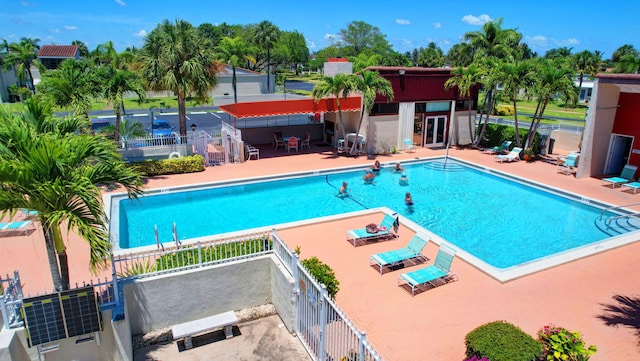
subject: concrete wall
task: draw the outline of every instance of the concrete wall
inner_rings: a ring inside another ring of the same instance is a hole
[[[397,149],[401,149],[401,145],[398,142],[398,128],[399,124],[398,115],[391,115],[371,116],[369,119],[370,124],[369,128],[369,132],[367,140],[367,153],[383,153],[386,149],[390,149],[395,146]]]
[[[265,256],[257,259],[237,261],[211,267],[139,280],[124,286],[126,317],[129,322],[132,334],[140,334],[228,311],[241,309],[271,303],[271,256]]]
[[[6,330],[0,328],[0,360],[5,361],[30,361],[31,359],[26,349],[25,343],[22,342],[19,337],[19,333],[24,334],[24,329],[18,329]]]
[[[138,148],[118,149],[118,153],[122,156],[125,161],[130,162],[137,162],[147,160],[155,160],[168,159],[169,155],[174,152],[178,152],[182,156],[194,155],[191,145],[181,144],[174,144],[176,145],[164,146],[158,146]]]

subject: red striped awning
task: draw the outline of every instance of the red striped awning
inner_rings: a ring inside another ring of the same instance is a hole
[[[250,117],[260,117],[286,115],[301,114],[315,114],[321,112],[334,112],[338,111],[337,98],[324,98],[317,101],[313,99],[280,100],[274,101],[237,103],[219,106],[219,109],[239,119]],[[360,96],[353,96],[355,97],[340,98],[341,111],[361,111]]]

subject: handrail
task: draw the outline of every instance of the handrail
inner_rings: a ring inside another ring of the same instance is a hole
[[[602,220],[604,213],[615,209],[632,206],[639,205],[640,205],[640,202],[636,202],[634,203],[617,206],[613,206],[606,208],[602,209],[600,217],[600,220]],[[634,212],[636,213],[631,213],[624,216],[628,216],[626,217],[633,215],[640,215],[640,212]]]

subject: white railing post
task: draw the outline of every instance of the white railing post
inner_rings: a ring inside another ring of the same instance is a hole
[[[361,331],[359,337],[359,346],[358,355],[359,361],[364,361],[365,359],[364,350],[365,352],[365,347],[366,333],[365,331]]]
[[[198,256],[198,261],[199,267],[203,267],[202,254],[202,246],[200,241],[197,242]]]
[[[118,282],[118,278],[115,266],[114,257],[112,252],[110,256],[111,257],[112,271],[112,277],[113,291],[112,289],[114,299],[113,299],[116,305],[120,305],[119,300]]]
[[[326,358],[325,346],[326,338],[325,332],[327,324],[327,307],[328,303],[327,300],[329,296],[328,295],[325,284],[321,284],[321,294],[319,298],[319,303],[320,311],[318,316],[319,318],[318,323],[320,338],[318,348],[318,352],[319,360],[325,360]]]

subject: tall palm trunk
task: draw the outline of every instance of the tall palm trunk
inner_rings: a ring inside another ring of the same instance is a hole
[[[178,95],[178,105],[179,121],[180,135],[182,136],[186,136],[187,132],[186,123],[186,95],[180,92]]]
[[[493,87],[492,89],[488,91],[488,106],[486,116],[484,122],[483,122],[481,130],[476,141],[476,146],[480,145],[481,142],[489,119],[490,113],[494,106],[495,101],[495,97],[493,95]]]
[[[516,140],[516,146],[519,147],[521,146],[521,142],[520,138],[519,129],[518,117],[517,108],[517,100],[516,96],[517,90],[514,90],[513,97],[514,119],[515,136]]]
[[[353,154],[355,153],[355,150],[358,143],[358,138],[363,120],[365,112],[366,111],[364,101],[363,102],[360,117],[357,129],[356,130],[356,138],[354,144],[351,146],[350,153]]]
[[[114,138],[116,143],[119,143],[120,135],[120,131],[121,117],[121,113],[119,107],[116,107],[116,120],[115,125]]]
[[[270,84],[270,50],[268,46],[267,49],[267,93],[269,94],[271,93]]]
[[[61,278],[58,264],[58,260],[56,256],[56,251],[54,238],[52,230],[44,223],[42,223],[43,232],[46,246],[47,256],[49,264],[50,272],[55,290],[60,291],[64,290],[63,282]]]
[[[232,67],[232,84],[234,96],[234,103],[237,103],[237,85],[236,70],[234,64]]]
[[[33,94],[36,94],[36,91],[34,82],[34,78],[30,69],[30,65],[24,67],[28,68],[27,69],[27,72],[29,77],[30,85],[31,91],[32,89]]]

